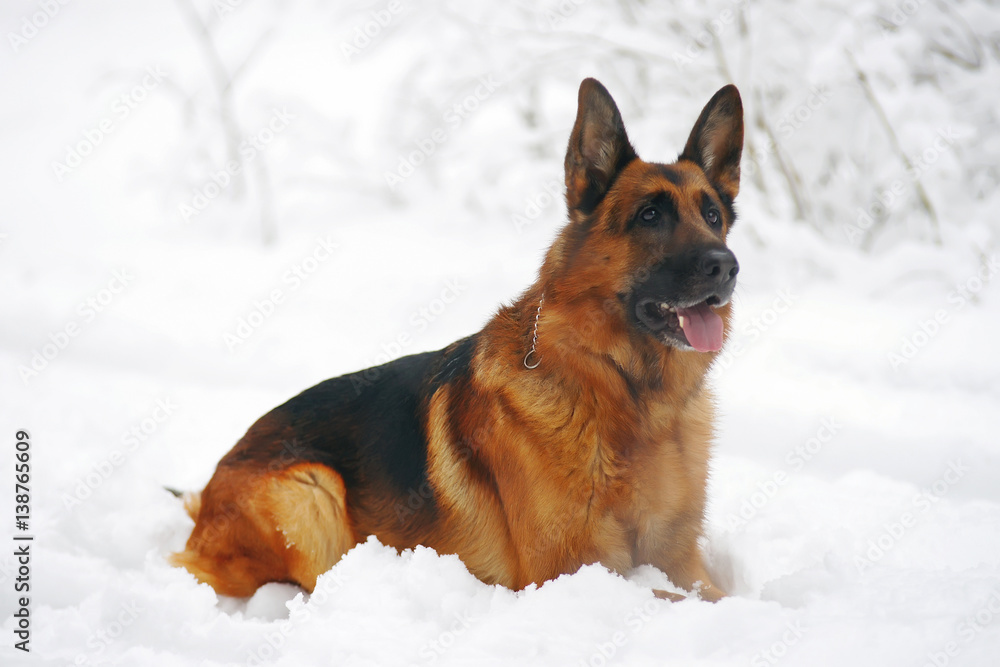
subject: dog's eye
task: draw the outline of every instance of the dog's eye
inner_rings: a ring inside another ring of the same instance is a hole
[[[714,228],[719,226],[721,222],[721,217],[719,211],[711,207],[705,214],[705,218],[709,225]]]
[[[660,219],[660,210],[654,206],[647,206],[639,213],[639,220],[645,225],[654,225],[658,223]]]

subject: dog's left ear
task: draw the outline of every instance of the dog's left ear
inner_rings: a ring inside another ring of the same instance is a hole
[[[737,88],[732,83],[719,90],[706,105],[692,130],[680,159],[690,160],[702,168],[711,183],[724,195],[734,200],[739,191],[740,169],[744,132],[742,101]]]
[[[614,178],[636,155],[628,139],[620,113],[612,97],[605,87],[595,79],[587,78],[580,84],[577,116],[570,138],[565,161],[565,172],[568,206],[571,212],[577,209],[588,215],[595,208],[610,186]]]

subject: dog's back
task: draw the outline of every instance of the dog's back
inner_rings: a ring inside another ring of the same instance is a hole
[[[345,551],[368,535],[376,534],[386,543],[405,549],[426,542],[438,510],[427,479],[426,423],[420,408],[448,372],[467,367],[471,337],[444,350],[407,356],[374,368],[327,380],[299,394],[259,419],[218,464],[215,475],[192,509],[196,525],[185,551],[175,555],[172,562],[185,567],[226,595],[246,596],[268,581],[296,582],[311,590],[317,576],[331,567]]]

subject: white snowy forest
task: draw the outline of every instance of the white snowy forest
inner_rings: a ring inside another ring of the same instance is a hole
[[[510,665],[991,666],[1000,654],[1000,193],[1000,6],[993,0],[685,0],[543,0],[535,2],[248,0],[6,0],[0,10],[0,363],[0,662],[4,665]],[[219,459],[261,414],[324,379],[447,344],[476,330],[533,281],[544,252],[565,220],[563,160],[582,78],[599,78],[615,97],[640,157],[674,161],[702,107],[720,86],[735,82],[744,98],[746,129],[738,223],[728,240],[740,262],[734,330],[711,375],[719,410],[703,548],[711,575],[731,595],[718,603],[656,601],[649,588],[673,588],[664,574],[647,566],[621,577],[596,564],[524,592],[487,586],[453,556],[423,548],[399,553],[372,540],[350,551],[308,596],[294,586],[270,583],[248,600],[222,598],[164,559],[185,542],[193,524],[165,486],[200,490]],[[15,474],[18,432],[30,433],[30,592],[18,593]],[[30,595],[30,653],[17,649],[20,602]]]

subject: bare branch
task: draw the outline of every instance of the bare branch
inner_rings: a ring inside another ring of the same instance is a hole
[[[913,164],[903,149],[896,133],[883,107],[878,100],[867,76],[849,50],[844,51],[853,68],[867,99],[878,117],[894,150],[902,162],[905,169],[910,173],[913,169]],[[939,220],[935,210],[918,176],[914,180],[914,186],[921,205],[931,221],[931,230],[935,245],[942,245]],[[875,224],[868,231],[868,242],[872,238],[877,228]]]
[[[808,220],[807,207],[800,190],[801,180],[791,164],[786,158],[773,129],[768,122],[763,110],[763,100],[759,89],[755,88],[753,92],[755,97],[755,123],[767,136],[768,140],[773,148],[773,152],[780,170],[786,181],[795,210],[796,219],[803,220]]]
[[[176,0],[178,7],[189,24],[208,65],[209,72],[218,93],[219,117],[226,139],[227,161],[237,161],[240,139],[240,132],[232,110],[230,76],[220,54],[216,48],[210,31],[190,0]],[[238,197],[244,193],[244,178],[234,176],[233,181],[234,189],[233,193]]]
[[[242,76],[248,68],[264,51],[264,46],[272,37],[275,32],[275,27],[272,26],[262,33],[240,65],[235,70],[230,77],[225,89],[228,92]]]

